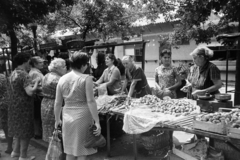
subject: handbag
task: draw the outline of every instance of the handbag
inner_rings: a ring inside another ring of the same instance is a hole
[[[91,124],[88,130],[86,140],[84,146],[86,148],[93,148],[104,147],[106,144],[106,139],[101,134],[97,136],[95,135],[94,135],[93,131],[94,133],[94,129],[95,131],[97,127],[93,124],[92,126]]]
[[[59,132],[57,129],[55,129],[52,137],[51,138],[48,149],[45,159],[46,160],[62,160],[63,156],[63,152],[62,148],[61,141],[58,136],[59,136],[60,133]]]

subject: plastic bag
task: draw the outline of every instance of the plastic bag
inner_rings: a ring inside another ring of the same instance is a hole
[[[59,131],[57,130],[55,130],[52,137],[51,138],[48,149],[45,160],[62,160],[63,152],[61,144],[61,140],[58,137]]]
[[[99,136],[95,136],[93,133],[96,128],[96,126],[95,125],[91,125],[89,128],[87,135],[86,141],[85,142],[84,147],[88,148],[92,148],[103,147],[106,145],[106,139],[100,134]]]

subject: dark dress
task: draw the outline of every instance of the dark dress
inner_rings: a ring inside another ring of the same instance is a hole
[[[200,89],[200,90],[208,88],[214,85],[213,80],[220,80],[221,78],[220,71],[215,64],[214,64],[210,62],[206,62],[206,64],[201,68],[195,65],[191,67],[189,77],[188,75],[188,80],[192,85],[192,90],[191,92],[196,91],[194,90]],[[221,93],[218,90],[214,92],[209,93],[212,95],[219,93]],[[190,93],[188,94],[191,95]]]
[[[139,66],[134,66],[132,70],[128,72],[126,72],[126,76],[128,80],[137,80],[137,83],[135,87],[135,97],[138,98],[142,97],[149,94],[152,94],[151,90],[148,84],[147,79],[142,68],[138,67]]]
[[[12,95],[13,101],[12,105],[9,106],[8,111],[9,115],[8,113],[9,136],[13,137],[22,138],[32,138],[34,135],[33,113],[34,112],[33,99],[31,96],[28,96],[24,88],[31,84],[31,81],[29,76],[27,72],[23,70],[19,69],[16,68],[13,72],[10,78],[10,80],[12,87],[13,91],[14,91]]]
[[[100,65],[94,70],[93,75],[95,79],[96,82],[100,77],[101,77],[104,71],[107,67],[104,63],[103,65]]]

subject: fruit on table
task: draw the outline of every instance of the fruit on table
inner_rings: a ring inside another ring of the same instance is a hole
[[[230,112],[218,112],[206,114],[198,115],[196,118],[197,121],[201,121],[217,124],[227,123],[225,124],[230,125],[234,128],[240,128],[240,110],[238,109],[234,109]]]
[[[155,112],[160,112],[165,114],[169,114],[177,116],[183,115],[187,115],[192,112],[196,110],[197,108],[197,107],[188,101],[187,101],[183,99],[170,99],[168,100],[162,100],[154,105],[152,108],[152,111]]]
[[[140,103],[148,105],[152,105],[161,101],[161,99],[160,99],[154,95],[145,95],[145,96],[140,98]]]

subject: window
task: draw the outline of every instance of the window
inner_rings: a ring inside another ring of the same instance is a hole
[[[135,61],[138,62],[142,62],[142,60],[143,56],[142,58],[143,53],[143,49],[142,48],[138,48],[136,49],[135,50]]]
[[[135,54],[134,52],[135,58],[135,62],[142,62],[143,54],[143,49],[142,45],[138,45],[136,46],[135,46],[134,50]]]

